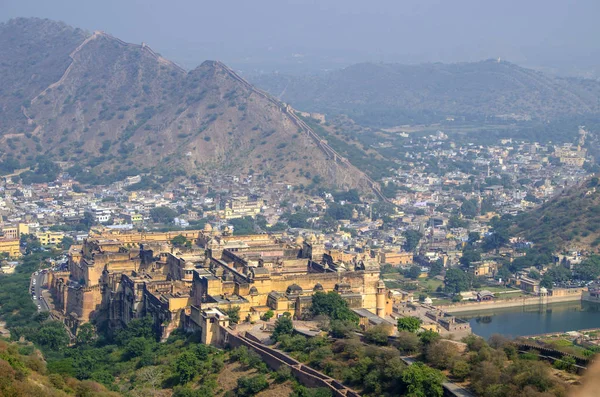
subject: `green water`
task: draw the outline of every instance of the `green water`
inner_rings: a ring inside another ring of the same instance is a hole
[[[530,306],[516,308],[494,309],[484,311],[457,313],[456,317],[469,321],[474,334],[487,338],[493,334],[499,334],[509,337],[513,337],[547,333],[556,332],[562,332],[594,328],[600,328],[600,305],[596,303],[580,302],[575,302]]]

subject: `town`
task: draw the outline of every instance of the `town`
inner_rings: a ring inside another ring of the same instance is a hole
[[[151,312],[166,337],[171,330],[198,320],[199,310],[219,308],[225,313],[235,309],[242,320],[257,321],[269,310],[278,315],[288,312],[301,319],[304,302],[315,290],[336,291],[366,318],[377,316],[392,323],[407,310],[419,314],[423,321],[437,331],[456,332],[456,321],[433,315],[436,306],[449,312],[477,307],[477,303],[506,300],[510,308],[511,298],[540,297],[559,302],[579,298],[588,287],[581,281],[544,282],[544,275],[558,260],[573,266],[584,261],[586,253],[576,248],[555,254],[549,262],[512,271],[508,265],[525,256],[532,243],[520,237],[497,236],[498,219],[518,214],[543,203],[562,190],[579,183],[591,174],[586,170],[585,129],[580,127],[578,145],[546,145],[502,139],[492,146],[456,145],[442,131],[414,142],[424,146],[407,155],[411,170],[401,170],[381,182],[388,201],[379,203],[371,194],[357,191],[323,191],[320,196],[311,196],[290,185],[270,185],[254,175],[219,176],[209,179],[182,180],[162,189],[145,190],[144,176],[132,176],[108,186],[81,185],[65,172],[51,183],[24,185],[17,174],[3,178],[1,208],[4,221],[0,249],[3,253],[2,271],[10,274],[22,253],[61,246],[65,256],[48,264],[42,283],[47,288],[48,306],[75,334],[78,326],[98,316],[117,327]],[[483,253],[468,247],[490,245]],[[376,305],[378,293],[385,297],[381,307]],[[420,303],[409,310],[406,305],[412,301]],[[461,275],[468,275],[470,282],[464,285]],[[480,173],[464,172],[474,166]],[[436,158],[436,168],[431,167],[431,158]],[[461,301],[461,309],[452,306]],[[272,281],[283,276],[285,281]]]

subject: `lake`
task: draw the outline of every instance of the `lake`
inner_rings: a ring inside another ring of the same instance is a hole
[[[491,334],[499,334],[509,337],[523,336],[556,332],[562,332],[594,328],[600,328],[600,304],[578,301],[576,302],[560,303],[536,306],[529,306],[517,308],[496,309],[474,312],[455,313],[456,317],[469,321],[473,332],[474,333],[487,339]]]

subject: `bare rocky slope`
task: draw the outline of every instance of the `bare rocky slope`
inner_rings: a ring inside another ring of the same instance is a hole
[[[324,142],[287,107],[252,86],[220,62],[207,61],[189,73],[157,54],[145,45],[128,44],[103,32],[88,33],[53,21],[34,19],[16,19],[0,25],[0,62],[2,66],[1,125],[3,157],[34,167],[39,154],[61,163],[79,178],[90,182],[140,172],[161,175],[253,174],[271,181],[295,184],[306,183],[316,175],[326,184],[340,188],[368,188],[370,181],[364,174],[332,152]]]

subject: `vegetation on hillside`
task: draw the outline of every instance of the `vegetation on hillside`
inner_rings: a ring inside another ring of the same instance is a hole
[[[489,120],[501,122],[514,116],[542,120],[576,114],[599,113],[597,97],[600,93],[600,84],[595,81],[556,78],[506,62],[486,61],[472,63],[403,65],[362,63],[318,75],[304,76],[289,76],[278,74],[267,74],[254,77],[252,81],[260,87],[276,95],[284,92],[281,99],[302,110],[334,114],[346,114],[361,124],[373,126],[395,126],[409,124],[429,124],[441,122],[450,117],[459,122],[485,122]]]
[[[522,236],[540,246],[544,247],[549,251],[575,246],[596,250],[600,244],[600,194],[598,178],[594,177],[581,184],[561,193],[538,208],[520,215],[516,219],[516,225],[511,232],[517,235]]]

